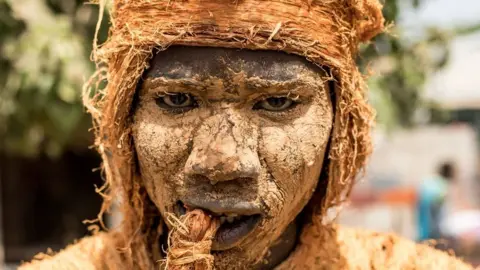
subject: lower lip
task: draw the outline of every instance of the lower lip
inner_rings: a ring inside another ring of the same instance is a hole
[[[212,250],[217,251],[222,251],[230,249],[236,246],[244,239],[257,227],[261,220],[261,216],[259,213],[255,215],[248,216],[244,216],[239,220],[237,220],[232,223],[224,222],[217,231],[213,240],[212,246]],[[177,212],[180,216],[185,214],[186,210],[182,203],[179,201],[176,207]]]
[[[252,232],[256,228],[259,223],[261,219],[261,215],[254,215],[250,216],[245,216],[241,219],[232,223],[225,222],[221,225],[216,234],[212,246],[212,250],[217,251],[222,251],[230,249],[236,246]]]

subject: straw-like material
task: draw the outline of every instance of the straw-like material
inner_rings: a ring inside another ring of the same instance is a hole
[[[214,258],[211,252],[212,241],[216,232],[220,225],[219,220],[206,215],[202,210],[196,209],[177,219],[174,215],[170,215],[168,221],[173,227],[169,234],[168,243],[168,252],[165,260],[167,269],[176,270],[212,270]]]
[[[343,228],[335,225],[307,228],[307,233],[302,235],[299,246],[287,261],[275,269],[278,270],[303,269],[341,270],[350,269],[368,270],[372,269],[405,270],[473,270],[472,266],[441,251],[436,250],[429,246],[415,243],[392,234],[378,233],[360,229]]]
[[[333,226],[308,226],[305,230],[296,249],[287,260],[275,269],[280,270],[302,269],[323,270],[343,270],[350,269],[363,270],[378,269],[401,270],[473,270],[473,267],[455,258],[444,252],[436,250],[426,245],[417,244],[390,234],[377,233],[358,229],[352,229]],[[120,270],[143,269],[164,269],[151,265],[147,268],[141,268],[137,265],[129,265],[125,256],[111,247],[115,245],[115,235],[100,233],[93,237],[86,238],[54,256],[44,255],[31,262],[20,267],[19,270]]]

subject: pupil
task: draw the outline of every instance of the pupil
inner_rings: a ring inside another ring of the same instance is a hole
[[[182,94],[178,94],[171,97],[171,99],[172,103],[176,105],[181,105],[187,101],[187,99],[188,99],[186,95]]]
[[[281,98],[271,98],[268,100],[268,104],[269,102],[270,106],[275,107],[279,107],[283,106],[284,102],[285,104],[285,99],[287,98],[283,97]]]

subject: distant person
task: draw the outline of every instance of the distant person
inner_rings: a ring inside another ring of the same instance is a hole
[[[480,166],[478,166],[477,174],[468,190],[463,190],[457,181],[451,181],[449,184],[448,193],[445,202],[444,210],[442,215],[441,230],[442,236],[447,239],[455,239],[456,245],[463,251],[467,250],[480,244],[480,209],[478,203],[479,194],[476,193],[480,190],[477,183],[480,183]]]
[[[455,177],[455,168],[453,164],[449,162],[445,162],[438,167],[437,174],[426,179],[421,183],[418,194],[419,195],[417,209],[418,219],[418,228],[419,232],[418,237],[419,242],[432,239],[442,239],[442,234],[440,229],[440,225],[442,218],[442,214],[449,211],[445,209],[445,200],[448,194],[449,187],[449,183],[453,182]]]

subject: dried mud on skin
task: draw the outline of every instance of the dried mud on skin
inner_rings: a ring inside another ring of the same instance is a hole
[[[263,259],[272,243],[276,241],[297,214],[279,214],[283,213],[299,213],[308,202],[318,181],[333,123],[333,111],[328,84],[328,74],[297,56],[278,53],[228,50],[213,48],[201,48],[183,47],[161,52],[152,60],[152,66],[148,73],[155,74],[164,70],[189,70],[189,78],[186,84],[173,79],[144,77],[135,108],[132,136],[143,183],[150,198],[162,214],[173,211],[168,207],[180,198],[186,198],[190,200],[250,202],[262,206],[268,218],[263,219],[238,246],[217,256],[215,264],[218,269],[233,264],[246,265]],[[160,88],[164,95],[165,86],[177,92],[184,91],[194,93],[204,101],[219,100],[220,94],[223,100],[242,100],[241,104],[236,104],[234,110],[224,110],[219,107],[223,102],[212,102],[180,117],[174,117],[159,110],[156,100]],[[309,105],[300,104],[282,116],[259,112],[250,109],[259,98],[254,89],[276,93],[288,90],[291,97]],[[223,180],[238,177],[239,173],[248,171],[252,178],[225,185],[218,185],[212,190],[212,184],[195,175],[197,168],[202,168],[198,174],[211,180]],[[173,57],[179,50],[184,55],[203,52],[207,57],[190,56],[185,65],[169,65],[169,57]],[[285,75],[292,74],[293,81],[276,80],[275,76],[265,77],[271,70]],[[252,64],[259,64],[255,57],[262,57],[264,70],[252,76]],[[210,61],[220,64],[215,68],[225,73],[212,76],[211,70],[205,65]],[[272,119],[280,128],[269,127]],[[205,68],[190,70],[197,65]],[[243,54],[239,60],[237,52]]]

